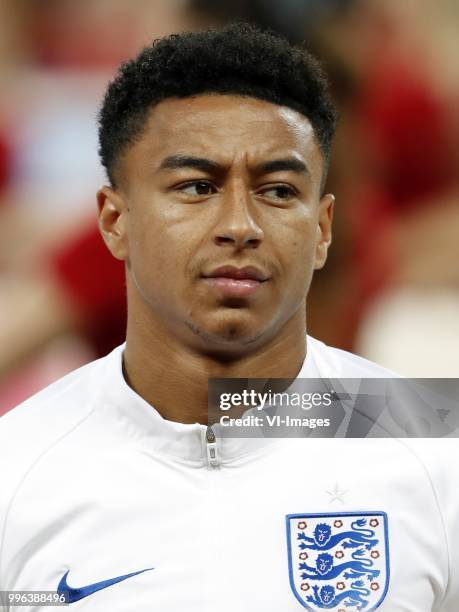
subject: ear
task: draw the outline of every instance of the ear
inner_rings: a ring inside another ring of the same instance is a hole
[[[99,228],[102,236],[106,245],[114,257],[120,260],[126,260],[128,256],[127,225],[127,217],[129,209],[123,197],[111,187],[107,186],[103,186],[97,193]]]
[[[332,227],[333,213],[335,198],[332,194],[327,194],[321,198],[319,205],[318,223],[316,237],[316,245],[314,269],[321,269],[325,264],[327,257],[328,247],[330,246],[332,239]]]

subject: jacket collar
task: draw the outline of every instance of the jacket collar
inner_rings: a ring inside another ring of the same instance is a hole
[[[206,435],[208,431],[207,426],[198,423],[192,424],[184,424],[164,419],[157,410],[132,389],[127,383],[123,374],[122,362],[125,343],[113,350],[105,359],[105,369],[102,384],[104,388],[99,397],[103,398],[98,409],[107,425],[113,425],[122,432],[123,440],[127,437],[153,453],[169,456],[200,468],[207,463],[208,441]],[[217,451],[221,464],[238,460],[243,461],[245,457],[265,449],[276,442],[276,438],[266,438],[261,435],[257,438],[249,438],[245,437],[231,438],[221,434],[222,426],[218,424],[212,427],[216,435]],[[309,349],[314,340],[307,336],[307,354],[297,378],[320,377],[313,351]]]

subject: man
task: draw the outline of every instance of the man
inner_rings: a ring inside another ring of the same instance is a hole
[[[382,608],[391,612],[456,611],[459,598],[459,494],[444,469],[457,451],[455,440],[443,440],[440,450],[430,441],[427,449],[396,439],[263,439],[222,436],[207,416],[208,378],[365,378],[391,375],[369,362],[306,337],[306,297],[314,270],[324,265],[331,238],[333,196],[322,193],[335,117],[324,77],[313,58],[272,35],[241,25],[218,31],[175,35],[158,41],[124,66],[109,86],[100,115],[100,152],[110,183],[98,192],[100,230],[112,255],[125,262],[128,303],[127,345],[65,377],[4,417],[0,424],[1,472],[0,505],[0,590],[57,593],[78,610],[238,611],[351,610]],[[11,594],[5,594],[5,610],[11,610]],[[26,600],[25,611],[38,609]]]

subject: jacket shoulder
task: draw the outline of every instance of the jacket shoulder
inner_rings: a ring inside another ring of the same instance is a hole
[[[307,336],[307,345],[322,376],[329,378],[400,378],[400,375],[377,364],[362,357],[341,349],[331,347],[320,341],[310,336]]]
[[[90,416],[98,402],[98,398],[103,387],[102,382],[106,374],[106,361],[110,356],[92,362],[72,372],[47,387],[8,412],[0,418],[0,528],[2,522],[2,518],[11,497],[28,472],[45,452]]]

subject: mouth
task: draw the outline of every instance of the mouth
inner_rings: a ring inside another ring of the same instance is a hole
[[[243,268],[238,268],[231,266],[223,266],[213,271],[209,274],[203,276],[204,281],[224,295],[230,297],[240,297],[238,298],[248,297],[260,290],[269,279],[269,277],[256,267],[252,266],[247,266]]]

